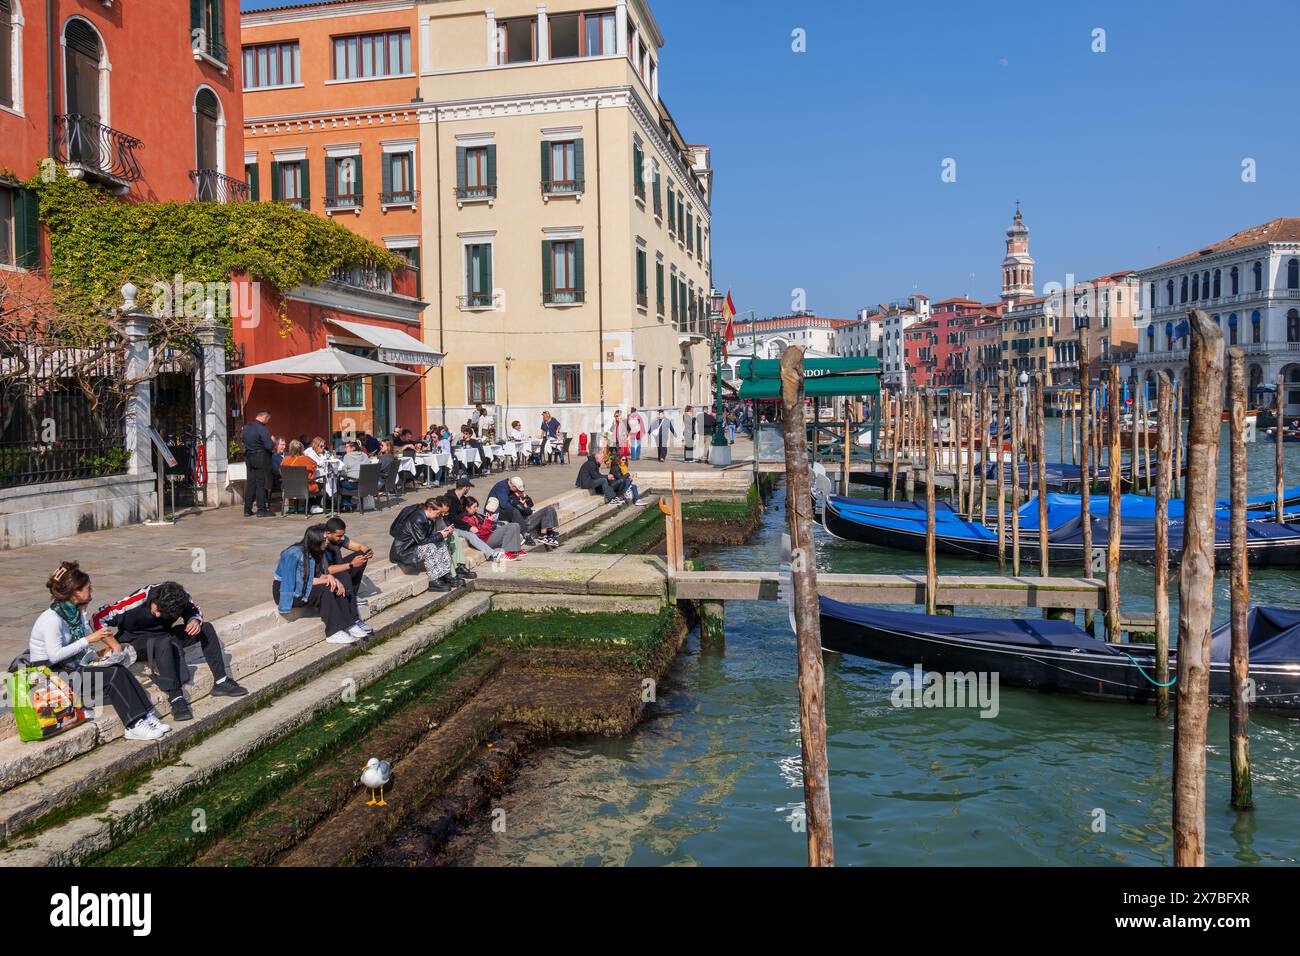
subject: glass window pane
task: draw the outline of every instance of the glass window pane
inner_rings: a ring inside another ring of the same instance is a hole
[[[359,45],[356,37],[347,39],[347,69],[346,76],[351,77],[355,77],[359,75],[358,58]]]
[[[602,51],[607,54],[612,54],[617,50],[616,39],[615,17],[611,14],[607,14],[601,19],[604,27]]]
[[[257,59],[256,86],[265,86],[268,82],[267,78],[269,72],[267,60],[267,50],[264,46],[257,49]]]
[[[278,85],[282,82],[280,78],[280,60],[275,54],[274,47],[269,51],[268,62],[268,68],[267,83],[273,86]]]
[[[586,18],[586,31],[584,55],[589,56],[594,56],[599,54],[600,50],[600,39],[601,35],[600,26],[600,19],[593,17]]]
[[[334,69],[334,77],[337,79],[345,78],[347,74],[346,47],[346,40],[335,40],[334,47],[335,56]]]

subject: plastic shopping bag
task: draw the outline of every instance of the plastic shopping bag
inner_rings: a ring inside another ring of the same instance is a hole
[[[21,668],[9,675],[9,695],[13,708],[20,739],[27,742],[43,740],[81,724],[88,718],[84,709],[77,700],[75,692],[63,675],[54,672],[47,666]]]

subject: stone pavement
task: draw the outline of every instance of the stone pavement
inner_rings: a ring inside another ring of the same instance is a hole
[[[44,582],[61,560],[77,560],[91,576],[95,592],[92,609],[125,595],[141,585],[172,579],[187,587],[209,621],[270,600],[274,568],[280,550],[300,539],[308,524],[323,521],[329,515],[245,519],[237,506],[213,510],[182,512],[173,527],[130,526],[82,534],[0,553],[0,578],[7,581],[5,599],[0,604],[0,668],[26,649],[32,622],[50,604]],[[476,480],[474,495],[483,501],[494,482],[514,474],[522,475],[534,500],[541,503],[572,490],[580,461],[573,457],[568,465],[549,465],[499,473]],[[445,488],[407,491],[400,503],[383,504],[377,512],[344,515],[350,536],[373,547],[380,558],[386,558],[390,542],[388,528],[401,507],[445,492]],[[712,472],[711,466],[681,462],[681,448],[675,448],[675,459],[661,464],[644,458],[635,464],[634,473],[656,474],[655,485],[667,487],[666,471]],[[750,444],[738,437],[732,453],[738,464],[750,457]]]

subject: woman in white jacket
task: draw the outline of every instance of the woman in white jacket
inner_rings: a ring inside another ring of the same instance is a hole
[[[28,657],[33,666],[47,665],[53,670],[78,674],[84,704],[85,690],[102,680],[103,691],[121,719],[127,740],[153,740],[162,736],[171,729],[157,718],[148,695],[127,667],[120,665],[84,667],[81,662],[87,651],[101,644],[114,652],[122,649],[107,629],[93,632],[85,610],[94,595],[90,579],[77,562],[63,562],[45,583],[52,597],[52,605],[37,618],[30,633]]]

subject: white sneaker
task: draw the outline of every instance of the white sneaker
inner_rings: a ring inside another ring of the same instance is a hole
[[[652,503],[648,498],[643,498],[635,502],[635,507],[643,507],[647,506]]]
[[[150,712],[144,719],[160,729],[165,733],[170,732],[172,728],[161,720],[156,713]]]
[[[131,740],[156,740],[163,736],[165,732],[159,726],[152,724],[146,719],[142,718],[131,727],[124,730],[124,738]]]
[[[369,636],[372,632],[359,624],[355,624],[347,631],[351,636],[358,639],[364,639]]]
[[[624,492],[624,496],[625,500],[629,502],[633,502],[633,494],[630,488]]]
[[[310,513],[314,515],[324,513],[324,510],[320,505],[312,507]]]
[[[326,638],[326,643],[348,645],[358,642],[358,638],[353,636],[349,630],[341,630]]]

